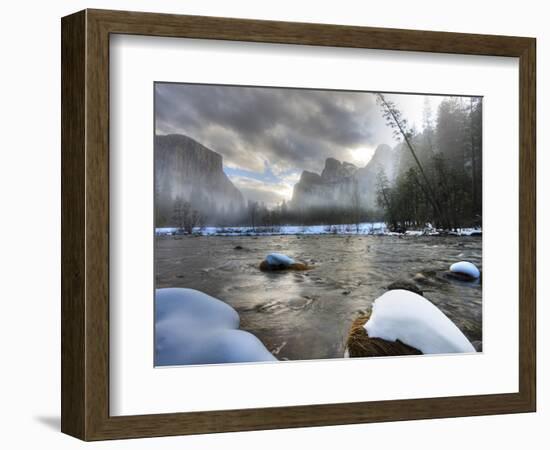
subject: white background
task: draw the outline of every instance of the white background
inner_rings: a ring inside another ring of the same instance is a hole
[[[502,212],[518,206],[518,98],[519,72],[517,59],[505,58],[325,48],[130,36],[111,37],[110,109],[110,202],[111,208],[110,233],[110,410],[112,415],[127,415],[328,403],[493,393],[518,392],[518,348],[518,271],[508,271],[506,283],[502,283],[502,242],[506,242],[510,261],[518,261],[517,217],[510,217],[505,228],[501,225]],[[153,84],[155,80],[274,86],[284,86],[346,89],[483,95],[484,194],[483,289],[483,354],[438,356],[415,358],[382,358],[291,362],[172,368],[153,368],[153,178]]]
[[[0,19],[1,44],[3,57],[0,88],[2,145],[0,171],[3,213],[0,237],[3,312],[0,341],[2,346],[1,421],[3,428],[0,440],[5,448],[41,447],[62,449],[80,447],[85,445],[59,433],[59,361],[60,167],[60,108],[60,58],[59,17],[85,7],[93,7],[317,22],[484,33],[528,35],[538,37],[538,178],[539,188],[538,327],[539,413],[531,414],[288,430],[140,440],[90,444],[98,448],[242,448],[272,448],[304,446],[329,449],[344,445],[354,445],[432,449],[497,448],[547,448],[550,396],[547,386],[548,372],[548,307],[544,300],[549,298],[548,266],[549,240],[542,230],[550,228],[550,213],[541,207],[548,204],[549,183],[550,155],[541,150],[550,146],[548,130],[550,92],[545,81],[550,75],[550,31],[547,27],[548,11],[543,10],[544,2],[465,1],[448,3],[433,1],[356,2],[341,0],[337,2],[280,1],[275,2],[217,1],[76,1],[14,2],[4,5]],[[502,259],[506,260],[507,246],[502,243]]]

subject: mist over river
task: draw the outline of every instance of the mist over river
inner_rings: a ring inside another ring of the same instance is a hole
[[[454,322],[471,342],[482,340],[482,286],[480,280],[473,282],[459,281],[448,276],[448,268],[452,263],[463,260],[470,261],[482,270],[482,237],[454,236],[283,235],[279,236],[156,236],[156,288],[185,287],[199,290],[226,302],[240,314],[241,328],[256,335],[278,359],[299,360],[343,357],[345,340],[352,322],[357,316],[370,310],[373,301],[384,292],[389,284],[397,280],[416,280],[424,295]],[[304,272],[287,271],[261,272],[257,266],[271,252],[283,253],[297,260],[313,265],[314,269]]]

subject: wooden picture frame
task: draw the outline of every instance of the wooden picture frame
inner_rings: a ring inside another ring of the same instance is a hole
[[[344,424],[524,412],[536,411],[536,200],[536,133],[535,114],[536,40],[532,38],[344,26],[99,10],[87,10],[62,18],[62,317],[62,432],[86,440],[129,438]],[[280,407],[252,409],[129,416],[109,416],[109,35],[118,33],[140,35],[308,45],[510,57],[519,58],[520,125],[519,260],[519,393]]]

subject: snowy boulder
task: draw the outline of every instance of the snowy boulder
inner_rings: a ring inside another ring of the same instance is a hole
[[[286,255],[278,253],[272,253],[267,255],[266,259],[260,263],[260,270],[264,271],[285,270],[307,270],[310,268],[306,263],[297,262],[292,258],[291,258]]]
[[[461,261],[451,265],[449,270],[453,274],[465,279],[470,280],[478,279],[480,276],[480,272],[478,268],[472,263],[465,261]]]
[[[286,255],[278,253],[272,253],[268,255],[267,255],[266,259],[267,263],[271,266],[281,266],[288,267],[296,262],[295,261],[295,260],[291,258]]]
[[[392,356],[419,355],[423,354],[419,350],[403,343],[399,341],[389,341],[382,339],[369,337],[364,327],[370,318],[370,314],[367,313],[355,319],[348,334],[345,351],[345,357],[369,357]]]
[[[155,366],[207,364],[271,361],[277,360],[254,335],[239,329],[239,315],[232,307],[222,301],[196,290],[180,288],[156,289],[155,302]]]
[[[399,341],[420,351],[424,354],[449,353],[468,353],[476,351],[467,338],[450,319],[446,316],[433,304],[425,298],[409,291],[401,290],[393,290],[387,292],[375,300],[370,318],[364,325],[365,330],[370,338],[377,338],[392,342]]]

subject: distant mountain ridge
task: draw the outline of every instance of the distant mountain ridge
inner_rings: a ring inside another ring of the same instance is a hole
[[[156,226],[175,226],[174,215],[175,206],[177,201],[189,202],[193,208],[201,213],[201,225],[225,223],[241,223],[249,221],[247,206],[244,196],[223,171],[223,156],[188,136],[180,134],[155,135],[155,194]],[[348,162],[342,162],[334,158],[327,158],[321,174],[304,170],[298,182],[294,185],[292,198],[287,205],[291,210],[304,212],[309,209],[324,208],[342,209],[356,207],[353,203],[359,201],[361,209],[376,210],[377,178],[380,171],[384,172],[391,183],[398,170],[398,151],[386,145],[379,145],[370,161],[362,168]]]
[[[155,135],[155,197],[156,203],[157,225],[172,225],[172,219],[175,202],[179,199],[190,202],[193,208],[199,210],[204,218],[211,221],[218,217],[225,217],[229,215],[240,214],[245,205],[244,197],[223,171],[223,156],[210,149],[188,136],[179,134]]]
[[[303,171],[299,181],[294,187],[292,199],[289,205],[294,209],[305,210],[309,208],[332,207],[351,207],[354,200],[354,195],[358,196],[361,207],[367,209],[376,209],[376,187],[378,172],[383,171],[390,181],[394,179],[397,168],[397,152],[387,145],[383,144],[377,147],[373,156],[365,167],[360,167],[348,162],[342,162],[334,158],[326,158],[325,166],[320,175],[309,171]]]

